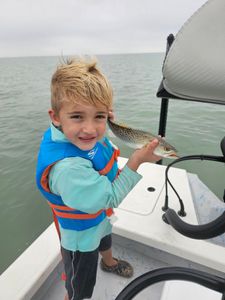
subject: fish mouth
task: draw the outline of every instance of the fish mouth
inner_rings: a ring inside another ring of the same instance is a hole
[[[168,154],[168,156],[166,157],[177,159],[175,158],[179,158],[179,156],[177,154],[171,153],[173,154]]]

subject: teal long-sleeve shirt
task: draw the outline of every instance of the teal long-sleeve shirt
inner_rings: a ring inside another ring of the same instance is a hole
[[[62,160],[55,164],[51,170],[49,177],[49,182],[50,190],[54,193],[61,196],[64,203],[70,207],[80,210],[87,213],[95,213],[103,208],[118,207],[119,205],[126,196],[140,180],[142,176],[125,166],[118,177],[112,182],[105,176],[100,175],[93,167],[91,161],[85,159],[80,157],[70,157]],[[105,218],[100,224],[86,230],[80,231],[68,230],[60,227],[61,239],[61,243],[64,248],[73,251],[92,251],[98,247],[101,239],[105,236],[111,233],[112,226],[108,218]],[[59,142],[67,141],[63,133],[62,133],[51,125],[52,137],[54,141]]]

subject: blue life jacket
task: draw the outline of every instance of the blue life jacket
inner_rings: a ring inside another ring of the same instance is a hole
[[[39,189],[45,198],[47,198],[49,204],[53,211],[54,219],[55,223],[59,222],[62,228],[79,231],[87,229],[97,225],[105,219],[106,215],[112,215],[112,209],[103,209],[93,214],[89,214],[66,206],[61,197],[51,192],[48,183],[48,176],[52,166],[59,161],[68,157],[76,157],[78,156],[91,161],[93,165],[93,168],[101,174],[107,176],[110,181],[112,182],[118,174],[117,158],[119,154],[119,150],[113,148],[110,142],[107,138],[104,138],[103,142],[97,142],[95,146],[91,150],[83,151],[68,141],[69,142],[56,142],[51,139],[51,129],[49,128],[45,133],[42,140],[38,157],[36,175],[36,182]],[[58,224],[56,224],[57,229],[59,233]]]

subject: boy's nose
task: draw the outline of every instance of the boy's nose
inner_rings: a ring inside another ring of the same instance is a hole
[[[83,127],[83,131],[86,133],[90,133],[88,134],[93,133],[95,132],[95,130],[93,122],[89,121],[91,122],[85,122]]]

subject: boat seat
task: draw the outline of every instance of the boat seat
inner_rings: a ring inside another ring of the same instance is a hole
[[[187,281],[176,280],[172,281],[166,281],[166,282],[164,286],[160,300],[192,300],[190,299],[197,300],[202,300],[200,299],[209,300],[221,300],[221,293],[217,292],[202,286],[196,283],[191,282]]]
[[[225,100],[224,96],[225,90],[225,81],[224,72],[225,68],[224,53],[225,42],[224,35],[225,17],[224,19],[225,4],[224,0],[212,0],[207,2],[194,13],[184,24],[177,34],[171,44],[163,65],[163,80],[162,85],[165,90],[170,94],[170,98],[175,96],[180,99],[188,99],[191,101],[200,101],[212,103],[225,104]],[[156,93],[160,97],[161,93]]]

